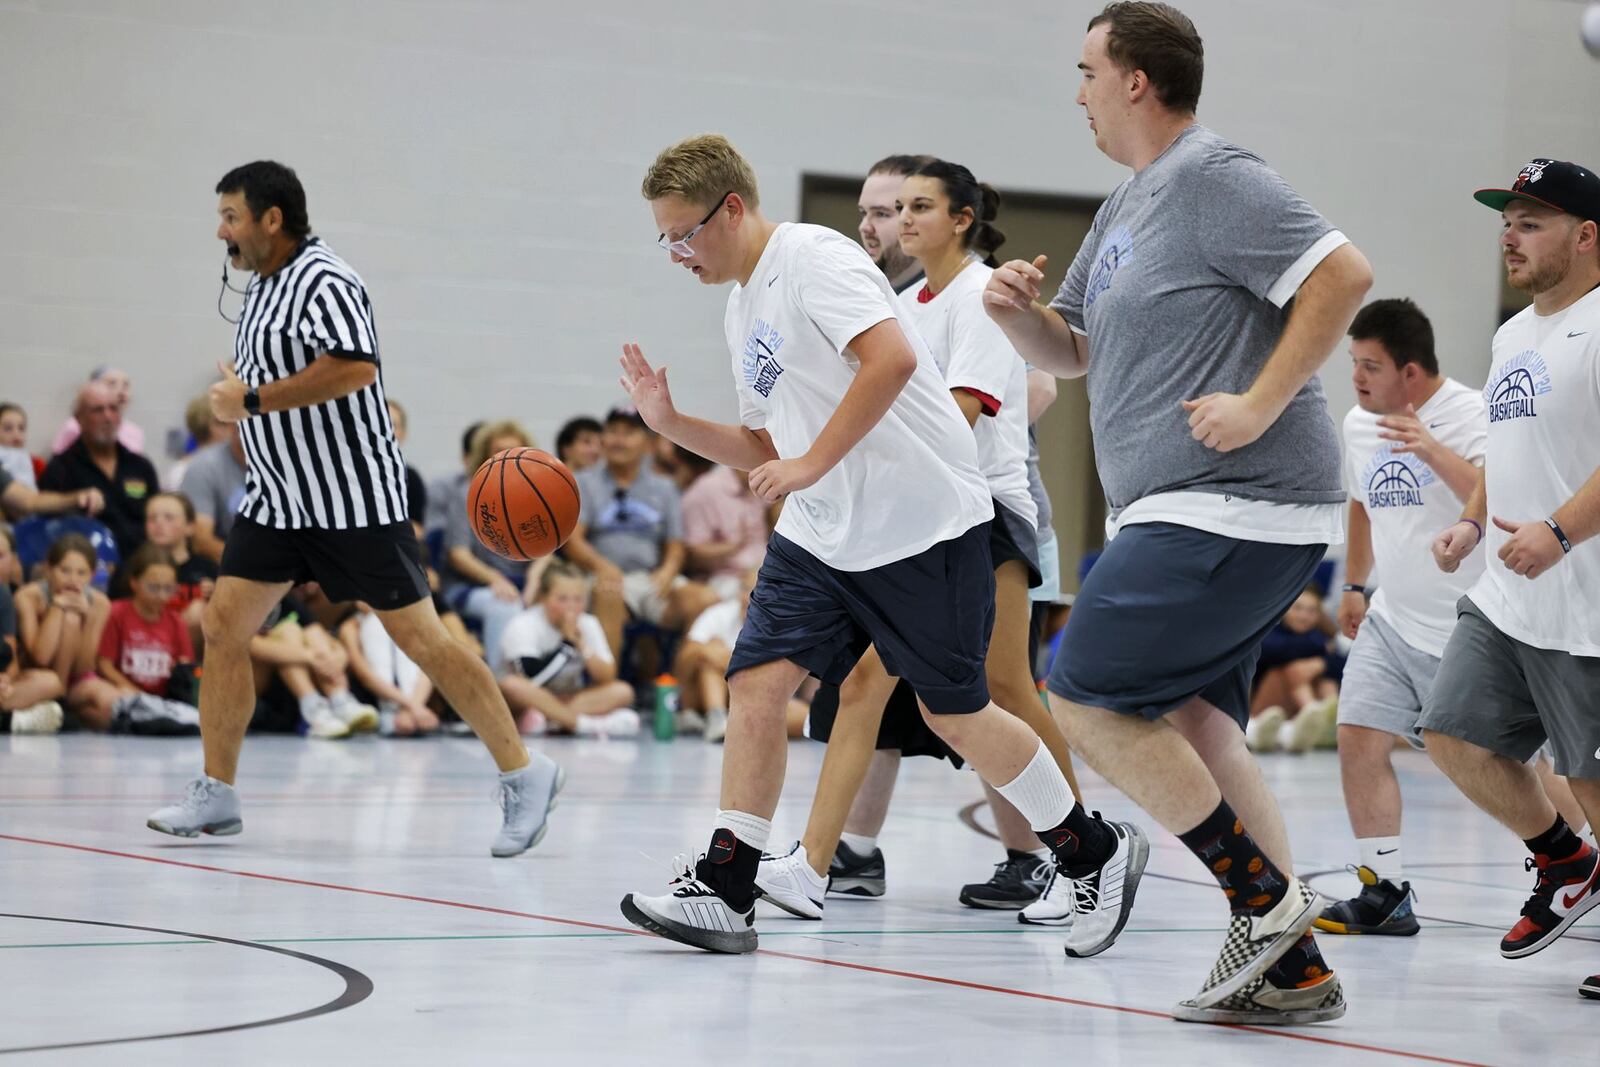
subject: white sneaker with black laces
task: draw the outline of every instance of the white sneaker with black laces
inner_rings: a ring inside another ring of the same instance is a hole
[[[1086,959],[1110,948],[1124,927],[1131,912],[1138,885],[1148,860],[1149,843],[1142,830],[1133,823],[1101,821],[1115,834],[1116,844],[1112,854],[1100,868],[1083,878],[1069,879],[1074,901],[1074,918],[1066,939],[1065,952],[1070,957]]]
[[[1075,918],[1073,881],[1052,864],[1051,871],[1044,891],[1037,900],[1023,908],[1018,915],[1018,923],[1063,928],[1072,926]]]
[[[158,810],[147,819],[147,826],[156,831],[176,836],[193,838],[203,834],[221,836],[237,834],[242,830],[241,807],[238,795],[233,786],[206,775],[189,782],[181,802]]]
[[[760,859],[756,880],[757,889],[766,900],[787,913],[803,919],[820,920],[823,914],[825,897],[828,887],[828,878],[816,874],[809,863],[806,850],[801,842],[796,841],[788,852],[782,855],[763,854]]]
[[[707,951],[732,954],[753,952],[757,947],[757,935],[754,929],[754,905],[742,912],[735,910],[707,884],[699,880],[680,856],[673,866],[682,868],[681,873],[670,883],[673,891],[661,896],[626,895],[621,902],[621,912],[634,925],[663,937]]]
[[[1322,902],[1317,893],[1294,876],[1288,875],[1289,885],[1285,896],[1265,915],[1238,913],[1232,916],[1227,936],[1218,959],[1200,992],[1187,1003],[1196,1009],[1217,1007],[1261,976],[1309,931],[1322,910]]]

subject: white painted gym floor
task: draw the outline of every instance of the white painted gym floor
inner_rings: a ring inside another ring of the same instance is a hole
[[[1506,962],[1495,950],[1531,887],[1519,844],[1463,801],[1422,756],[1400,754],[1407,809],[1406,853],[1425,926],[1416,938],[1321,938],[1352,1005],[1342,1022],[1289,1030],[1210,1028],[1172,1022],[1165,1012],[1196,989],[1212,963],[1226,921],[1221,897],[1198,863],[1172,837],[1152,829],[1153,856],[1129,926],[1114,949],[1090,961],[1065,958],[1059,933],[957,905],[958,884],[985,875],[999,848],[957,817],[979,794],[975,777],[926,760],[908,760],[884,836],[890,891],[881,901],[830,898],[822,922],[802,922],[760,905],[761,954],[720,958],[630,931],[616,907],[624,892],[663,887],[673,855],[704,846],[715,804],[720,752],[693,739],[547,742],[571,776],[545,843],[517,860],[492,860],[486,850],[498,823],[489,759],[472,740],[314,742],[280,737],[250,737],[240,780],[246,830],[238,837],[182,842],[145,829],[146,812],[177,797],[200,763],[197,742],[74,735],[0,738],[0,1050],[5,1063],[456,1064],[1032,1064],[1593,1063],[1600,1004],[1577,997],[1577,982],[1600,969],[1596,927],[1587,924],[1536,957]],[[1327,894],[1350,891],[1352,851],[1332,753],[1265,761],[1288,818],[1301,873]],[[799,833],[824,749],[797,741],[776,829],[780,839]],[[1131,805],[1086,773],[1091,805],[1125,818]]]

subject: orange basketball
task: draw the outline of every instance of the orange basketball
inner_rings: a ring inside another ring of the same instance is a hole
[[[472,478],[467,498],[468,521],[482,545],[510,560],[527,561],[554,553],[568,538],[577,524],[579,513],[579,492],[573,473],[558,459],[542,450],[518,446],[498,453],[484,461]]]

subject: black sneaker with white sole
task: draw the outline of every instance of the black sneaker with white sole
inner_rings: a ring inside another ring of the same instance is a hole
[[[1042,858],[1033,853],[1007,849],[1007,859],[995,865],[993,874],[986,882],[966,884],[959,893],[959,902],[969,907],[996,910],[1020,910],[1037,899],[1045,890],[1054,861],[1051,857]]]
[[[842,841],[837,845],[829,867],[829,884],[827,892],[835,894],[868,897],[882,897],[886,890],[886,867],[883,852],[875,847],[866,856],[856,852]]]

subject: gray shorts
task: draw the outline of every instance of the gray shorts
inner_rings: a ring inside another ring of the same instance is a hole
[[[1466,596],[1457,604],[1458,618],[1421,719],[1422,728],[1455,737],[1519,762],[1528,762],[1548,739],[1556,774],[1593,781],[1600,777],[1600,671],[1600,657],[1585,657],[1531,646],[1508,636],[1495,627]]]
[[[1418,720],[1435,681],[1440,659],[1407,644],[1386,620],[1369,612],[1363,620],[1345,666],[1339,696],[1338,723],[1383,731],[1406,739],[1414,748],[1423,748]]]

